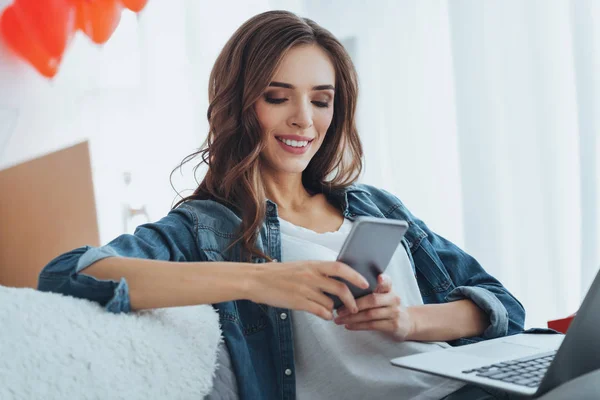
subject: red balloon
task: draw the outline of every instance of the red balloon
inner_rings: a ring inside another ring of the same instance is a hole
[[[74,32],[74,20],[75,16],[73,5],[67,0],[45,0],[42,7],[37,0],[16,0],[13,4],[5,9],[0,19],[0,31],[5,41],[11,49],[37,69],[43,76],[52,77],[56,74],[65,49]]]
[[[75,10],[70,0],[45,0],[41,2],[38,0],[15,0],[13,6],[19,15],[21,21],[25,27],[26,31],[34,35],[36,40],[54,57],[61,57],[75,30]]]
[[[127,8],[132,11],[136,12],[140,12],[145,6],[146,5],[148,0],[121,0],[122,4]]]
[[[0,17],[0,34],[8,45],[22,58],[29,62],[43,75],[47,77],[53,77],[56,73],[65,50],[76,29],[80,29],[96,43],[101,44],[106,42],[114,32],[119,24],[123,6],[135,12],[141,11],[146,5],[149,0],[15,0],[13,4],[7,7]]]
[[[77,28],[84,32],[91,40],[98,44],[103,44],[109,39],[116,29],[119,24],[123,7],[119,0],[74,0],[77,11],[77,20],[76,24]]]

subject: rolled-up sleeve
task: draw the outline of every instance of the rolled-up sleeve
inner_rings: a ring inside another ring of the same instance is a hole
[[[112,313],[131,312],[128,282],[123,277],[119,280],[101,280],[85,274],[85,269],[100,260],[110,257],[124,257],[186,262],[207,260],[198,247],[196,216],[192,210],[184,204],[157,222],[145,224],[138,227],[133,235],[129,234],[122,235],[102,247],[83,246],[58,256],[47,264],[39,274],[38,290],[59,293],[96,302]]]
[[[429,230],[423,222],[417,219],[417,223],[427,234],[427,239],[456,287],[447,295],[445,300],[449,302],[465,299],[469,299],[487,314],[490,324],[481,336],[462,339],[452,342],[453,346],[520,333],[524,330],[525,311],[521,303],[495,278],[486,272],[477,260],[449,241]]]
[[[508,327],[509,323],[508,312],[506,308],[498,298],[490,291],[482,287],[476,287],[460,286],[451,291],[445,299],[449,302],[465,299],[469,299],[473,302],[483,311],[488,315],[490,324],[481,336],[484,340],[508,335]]]

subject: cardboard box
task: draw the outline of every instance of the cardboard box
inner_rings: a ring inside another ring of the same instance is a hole
[[[99,236],[88,143],[84,142],[73,146],[0,171],[0,285],[18,287],[37,287],[38,272],[53,258],[67,251],[83,245],[99,246]]]

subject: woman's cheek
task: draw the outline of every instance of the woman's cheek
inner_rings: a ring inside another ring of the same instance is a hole
[[[324,136],[332,122],[333,113],[331,112],[327,112],[329,113],[324,113],[324,115],[320,115],[318,119],[315,124],[315,126],[320,136]]]

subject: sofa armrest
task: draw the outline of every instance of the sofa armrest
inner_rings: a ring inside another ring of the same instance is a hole
[[[222,341],[218,315],[212,307],[207,305],[160,309],[128,314],[115,314],[107,312],[97,303],[53,293],[42,292],[27,288],[11,288],[0,286],[0,375],[2,379],[0,398],[6,400],[26,398],[47,400],[71,398],[75,399],[122,398],[145,400],[155,398],[202,398],[210,393],[217,360],[217,349]]]

